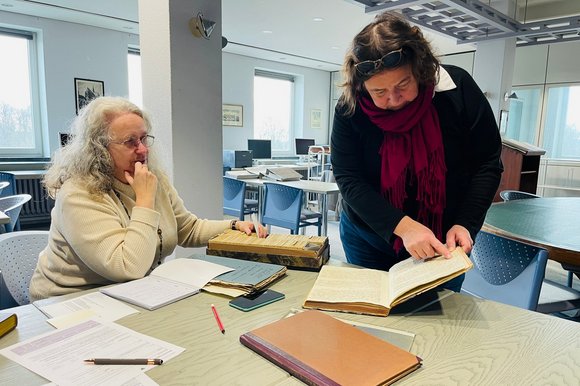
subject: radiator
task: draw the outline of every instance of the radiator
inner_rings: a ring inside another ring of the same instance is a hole
[[[50,222],[50,213],[54,205],[54,201],[49,197],[41,183],[42,179],[42,176],[28,176],[25,178],[16,178],[16,190],[18,194],[29,194],[33,197],[22,208],[19,218],[21,225]]]

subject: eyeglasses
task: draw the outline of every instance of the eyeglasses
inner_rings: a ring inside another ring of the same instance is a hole
[[[126,140],[122,141],[111,141],[108,143],[113,143],[123,145],[128,148],[130,149],[134,149],[138,148],[140,144],[142,144],[146,147],[149,147],[153,145],[155,137],[151,135],[146,135],[140,138],[130,138]]]
[[[386,69],[393,68],[399,65],[403,57],[403,48],[393,51],[389,52],[379,59],[375,60],[368,60],[360,62],[354,65],[356,69],[361,75],[365,76],[373,74],[377,72],[381,67]]]

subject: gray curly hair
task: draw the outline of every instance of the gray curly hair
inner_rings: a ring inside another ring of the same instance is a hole
[[[52,163],[44,177],[43,182],[49,195],[53,198],[65,182],[70,179],[85,186],[92,195],[98,195],[107,193],[112,189],[114,178],[114,162],[107,148],[111,140],[109,130],[111,122],[119,116],[130,113],[138,115],[143,119],[147,133],[151,132],[152,128],[151,121],[146,113],[133,103],[121,97],[100,97],[93,100],[79,111],[78,115],[73,121],[70,127],[71,136],[68,143],[53,155]],[[164,173],[156,169],[155,155],[149,148],[148,161],[149,170],[159,177],[164,177]]]
[[[385,12],[380,14],[369,24],[362,29],[354,38],[351,46],[346,55],[342,70],[344,82],[341,86],[344,90],[338,104],[344,108],[346,116],[351,116],[355,113],[357,97],[364,92],[364,82],[374,75],[361,75],[354,66],[362,61],[379,59],[390,52],[403,49],[403,56],[399,66],[410,64],[413,74],[420,86],[436,83],[440,63],[433,53],[430,45],[418,27],[412,26],[401,16],[392,12]]]

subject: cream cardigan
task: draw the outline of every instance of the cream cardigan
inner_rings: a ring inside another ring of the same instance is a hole
[[[185,247],[200,247],[206,245],[211,237],[229,228],[231,221],[225,220],[216,221],[199,219],[185,208],[182,200],[172,186],[162,187],[160,182],[156,196],[155,210],[135,206],[135,195],[131,187],[118,181],[114,182],[114,191],[99,197],[90,196],[88,192],[82,185],[69,180],[63,184],[57,195],[52,217],[48,246],[40,253],[38,262],[30,284],[30,296],[32,301],[52,296],[66,294],[100,286],[144,277],[179,245]]]

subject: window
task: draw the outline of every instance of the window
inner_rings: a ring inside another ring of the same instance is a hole
[[[142,80],[141,65],[140,52],[138,49],[130,48],[128,52],[127,60],[128,62],[128,86],[129,92],[128,99],[139,107],[143,108],[142,97]]]
[[[6,157],[43,157],[43,147],[38,88],[38,72],[36,51],[35,34],[25,31],[6,29],[0,27],[0,57],[10,60],[0,60],[0,121],[0,155]]]
[[[580,160],[580,110],[576,107],[580,105],[580,84],[554,85],[519,87],[513,88],[519,98],[510,100],[508,127],[506,137],[529,143],[534,144],[546,150],[546,157],[551,159]]]
[[[546,115],[544,122],[542,145],[545,150],[548,158],[559,159],[580,160],[580,111],[578,107],[580,104],[580,85],[566,86],[550,86],[547,88]]]
[[[290,75],[270,72],[256,69],[254,79],[254,139],[270,139],[272,142],[272,151],[289,153],[293,150],[291,139],[294,137],[292,127],[294,112],[294,77]]]
[[[520,87],[511,89],[517,94],[517,99],[510,99],[508,119],[507,126],[506,137],[531,144],[537,144],[537,133],[539,132],[541,113],[542,99],[542,87],[536,86],[530,87]]]

